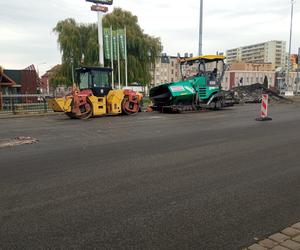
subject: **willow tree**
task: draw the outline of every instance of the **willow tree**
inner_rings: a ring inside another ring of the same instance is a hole
[[[64,82],[72,83],[72,67],[74,68],[78,67],[82,64],[87,65],[97,65],[98,59],[98,50],[97,33],[97,29],[96,24],[79,24],[73,19],[66,19],[58,22],[56,26],[53,30],[58,36],[57,40],[62,56],[62,67],[58,68],[56,72],[50,78],[51,84],[52,82],[55,86],[60,78],[64,84]]]
[[[97,32],[97,24],[79,24],[73,19],[68,19],[58,22],[53,30],[56,35],[57,33],[57,40],[62,56],[62,67],[58,68],[57,72],[54,72],[50,78],[50,83],[56,86],[59,81],[63,83],[72,83],[72,64],[74,68],[82,65],[89,66],[95,66],[99,65],[99,60]],[[151,79],[150,70],[150,65],[160,53],[162,49],[161,43],[159,38],[152,37],[144,33],[138,23],[138,18],[128,11],[123,10],[120,8],[115,8],[112,13],[105,15],[103,21],[104,27],[113,27],[113,29],[120,29],[126,27],[127,31],[128,66],[128,78],[129,82],[149,83]],[[124,83],[124,62],[122,62],[122,80]],[[110,67],[110,62],[106,60],[105,65]]]

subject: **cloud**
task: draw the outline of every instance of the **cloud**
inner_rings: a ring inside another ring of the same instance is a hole
[[[34,0],[0,1],[0,63],[7,68],[23,68],[31,64],[37,65],[46,62],[40,66],[42,72],[60,62],[60,53],[56,41],[56,35],[51,31],[58,21],[71,17],[75,18],[77,22],[87,23],[96,22],[96,14],[90,11],[90,3],[80,0],[42,0],[38,1]],[[247,1],[235,0],[204,0],[204,22],[203,47],[204,53],[213,53],[244,45],[272,40],[283,40],[288,41],[289,37],[290,7],[290,0],[270,0],[266,1],[256,0]],[[161,37],[165,52],[174,55],[186,52],[196,53],[198,49],[199,1],[189,0],[167,0],[163,1],[159,0],[115,0],[113,5],[129,10],[138,17],[141,26],[145,32],[151,35]],[[297,1],[295,5],[293,46],[294,54],[300,46],[300,30],[297,26],[300,20],[300,5]]]

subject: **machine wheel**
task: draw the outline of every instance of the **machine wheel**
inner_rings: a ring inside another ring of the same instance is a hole
[[[121,103],[122,108],[122,112],[127,115],[130,115],[137,114],[139,110],[139,106],[136,110],[137,111],[130,111],[133,110],[133,107],[130,106],[135,104],[133,103],[129,103],[129,101],[128,97],[124,97],[123,101],[122,99],[122,105]],[[128,105],[129,109],[127,107]],[[129,110],[130,109],[132,110]]]
[[[65,114],[71,118],[79,119],[84,120],[90,118],[92,115],[92,105],[88,100],[87,102],[79,107],[79,111],[80,111],[79,113],[69,112]]]
[[[220,110],[221,109],[223,105],[222,104],[222,100],[221,99],[217,99],[214,103],[215,105],[214,106],[214,110]]]
[[[89,102],[88,100],[87,102],[84,106],[83,104],[80,108],[79,107],[81,114],[78,118],[83,120],[86,119],[90,118],[92,115],[92,106]]]

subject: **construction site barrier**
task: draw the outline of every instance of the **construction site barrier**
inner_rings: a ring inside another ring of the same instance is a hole
[[[260,117],[255,120],[260,121],[268,121],[273,119],[269,117],[268,116],[268,111],[269,99],[269,95],[267,94],[262,94],[261,107]]]

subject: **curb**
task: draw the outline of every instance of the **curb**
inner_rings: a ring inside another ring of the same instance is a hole
[[[21,118],[32,117],[51,116],[58,115],[62,115],[62,113],[56,112],[51,112],[47,113],[36,113],[20,114],[0,114],[0,120],[3,119],[12,119]]]
[[[295,250],[300,249],[300,222],[298,222],[284,229],[280,232],[274,234],[266,238],[258,240],[258,242],[254,244],[247,248],[243,248],[242,250],[274,250]]]

